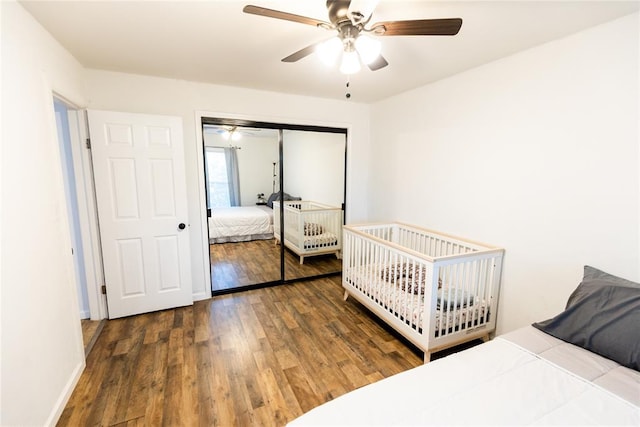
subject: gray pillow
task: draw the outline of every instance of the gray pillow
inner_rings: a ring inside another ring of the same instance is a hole
[[[267,206],[271,208],[273,208],[273,202],[275,201],[279,201],[280,199],[280,193],[272,193],[269,197],[267,201]],[[285,192],[284,194],[283,192],[283,197],[284,201],[296,201],[301,200],[301,197],[296,197],[292,196]]]
[[[303,200],[300,198],[302,197],[292,196],[285,192],[283,195],[284,201],[299,201]]]
[[[589,295],[592,286],[599,286],[603,285],[614,286],[631,287],[640,288],[640,283],[633,282],[610,274],[590,266],[586,265],[584,268],[583,280],[580,284],[569,297],[565,308],[568,308],[584,297]]]
[[[444,289],[438,289],[438,298],[437,302],[439,310],[446,311],[453,310],[454,308],[458,309],[461,307],[466,307],[468,302],[471,306],[473,303],[473,295],[461,289],[456,289],[450,290],[446,288]]]
[[[581,347],[617,362],[622,365],[640,372],[640,284],[628,281],[605,273],[591,267],[585,267],[585,277],[571,297],[567,309],[551,319],[533,324],[535,328],[564,341]]]

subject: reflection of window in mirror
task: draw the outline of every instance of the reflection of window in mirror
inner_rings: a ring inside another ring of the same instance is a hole
[[[279,154],[278,146],[279,142],[277,130],[230,126],[223,126],[205,125],[204,131],[206,187],[207,187],[208,209],[225,207],[246,206],[253,206],[265,203],[273,188],[273,164],[278,160]],[[263,194],[264,201],[260,198],[259,194]],[[233,136],[229,136],[231,128]]]
[[[208,208],[210,209],[230,206],[229,186],[224,149],[220,148],[206,147],[205,154],[208,203]]]

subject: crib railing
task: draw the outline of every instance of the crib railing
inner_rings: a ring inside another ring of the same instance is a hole
[[[342,209],[312,201],[285,201],[283,206],[284,216],[284,234],[280,229],[280,202],[273,202],[274,214],[274,236],[280,241],[284,240],[286,244],[298,254],[302,263],[305,256],[324,253],[332,253],[340,254],[342,247],[342,228],[343,222]]]
[[[488,247],[480,243],[465,240],[438,232],[401,223],[391,223],[389,224],[371,224],[352,226],[356,229],[362,232],[385,241],[396,244],[405,249],[412,250],[428,257],[438,257],[488,249]]]
[[[495,329],[503,250],[498,248],[401,223],[344,226],[343,230],[343,285],[348,293],[353,295],[427,353],[434,349],[443,348],[455,343],[486,335]]]

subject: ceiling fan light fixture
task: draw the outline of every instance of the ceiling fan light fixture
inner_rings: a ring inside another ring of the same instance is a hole
[[[342,41],[337,36],[320,43],[316,49],[316,53],[321,62],[327,66],[333,66],[337,61],[342,51],[343,47]]]
[[[340,72],[347,75],[354,74],[360,71],[361,67],[360,62],[360,58],[357,51],[352,50],[350,51],[345,51],[342,58],[342,62],[340,66]]]
[[[461,18],[415,19],[377,22],[368,27],[375,7],[380,0],[326,0],[329,22],[272,9],[250,5],[244,7],[242,12],[256,15],[309,25],[319,28],[338,32],[338,37],[326,42],[314,43],[282,59],[282,62],[295,62],[313,53],[315,50],[324,63],[333,65],[337,60],[341,53],[343,58],[340,67],[341,73],[352,74],[358,72],[361,67],[360,61],[365,63],[371,71],[376,71],[389,65],[385,58],[380,54],[380,44],[364,37],[364,33],[379,36],[453,36],[458,34],[463,22]],[[339,43],[343,44],[341,51],[337,47]]]
[[[363,62],[368,65],[374,62],[379,56],[381,52],[381,45],[380,41],[366,35],[360,35],[355,42],[355,48],[360,56]]]
[[[231,140],[233,141],[237,141],[241,139],[242,138],[242,134],[235,130],[231,133]]]

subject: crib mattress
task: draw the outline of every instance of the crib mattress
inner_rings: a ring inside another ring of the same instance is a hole
[[[367,297],[398,317],[414,329],[421,332],[425,310],[423,294],[415,294],[409,289],[403,290],[400,284],[379,279],[383,276],[381,267],[373,265],[349,269],[342,273],[346,281],[364,293]],[[479,321],[483,323],[489,320],[489,313],[487,301],[475,297],[472,304],[464,302],[448,309],[449,303],[437,307],[435,317],[435,323],[436,337],[442,333],[454,331],[477,325]],[[446,283],[439,292],[446,296],[448,291]]]
[[[328,232],[323,233],[309,236],[305,235],[303,243],[305,250],[321,250],[330,249],[338,244],[338,237],[334,233]]]

